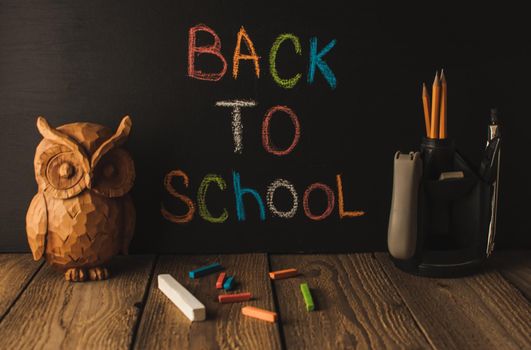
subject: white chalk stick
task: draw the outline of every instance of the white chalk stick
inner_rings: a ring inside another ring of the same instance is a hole
[[[204,305],[175,279],[170,274],[160,274],[158,277],[158,287],[184,314],[188,318],[192,321],[204,321],[206,318],[206,310]]]

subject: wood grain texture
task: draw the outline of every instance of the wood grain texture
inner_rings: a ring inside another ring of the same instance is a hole
[[[496,271],[492,269],[487,269],[481,273],[470,277],[451,279],[422,278],[405,273],[397,269],[392,263],[386,253],[376,253],[377,258],[414,315],[417,321],[430,341],[436,348],[448,349],[522,349],[531,347],[531,308],[529,302]]]
[[[278,325],[244,317],[241,313],[242,306],[250,305],[274,311],[274,304],[268,274],[268,263],[266,254],[243,254],[237,255],[203,256],[160,256],[156,267],[144,313],[139,328],[135,345],[135,349],[232,349],[236,348],[249,349],[280,349],[280,342]],[[163,273],[170,273],[206,306],[207,320],[202,322],[190,322],[171,301],[158,290],[156,276]],[[234,275],[237,285],[233,292],[250,291],[253,295],[253,299],[247,302],[228,304],[218,304],[217,295],[221,293],[215,286],[217,273],[191,280],[188,276],[188,271],[213,262],[220,262],[226,269],[227,275]]]
[[[139,306],[143,299],[152,269],[154,257],[149,256],[117,256],[111,266],[114,275],[110,280],[87,283],[74,283],[65,281],[63,276],[47,265],[42,268],[0,324],[0,349],[41,349],[46,348],[55,349],[59,348],[70,349],[128,349],[131,344],[133,330],[139,314]]]
[[[372,254],[355,254],[351,255],[270,255],[271,266],[273,270],[295,267],[301,272],[300,276],[274,282],[287,348],[320,349],[347,349],[358,348],[362,349],[403,348],[431,348],[406,306]],[[312,312],[306,312],[299,285],[303,282],[307,282],[313,297],[316,309]]]
[[[491,260],[490,264],[495,268],[514,286],[529,300],[531,300],[531,251],[511,251],[504,251],[496,252]]]
[[[34,274],[42,265],[44,261],[36,262],[32,259],[31,254],[0,254],[0,320],[2,320],[9,308],[18,297]]]

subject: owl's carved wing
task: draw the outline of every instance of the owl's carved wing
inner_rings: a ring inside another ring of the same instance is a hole
[[[123,226],[122,239],[123,237],[121,251],[124,254],[128,254],[129,246],[134,234],[136,218],[136,213],[135,209],[134,204],[129,194],[123,197]]]
[[[27,237],[33,256],[34,260],[38,260],[43,256],[46,244],[46,240],[48,224],[48,218],[46,201],[42,192],[38,192],[33,198],[28,209],[26,217],[26,227]]]

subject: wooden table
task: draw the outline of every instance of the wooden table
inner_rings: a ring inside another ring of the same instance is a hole
[[[118,257],[112,265],[113,278],[107,281],[86,283],[69,283],[59,274],[41,262],[34,262],[28,254],[0,254],[0,349],[62,348],[67,349],[200,349],[223,348],[260,349],[424,348],[453,349],[531,349],[531,252],[499,252],[482,274],[460,279],[432,279],[415,277],[396,270],[385,253],[374,253],[331,255],[279,255],[253,254],[193,256],[136,256]],[[217,260],[236,276],[239,290],[251,291],[256,298],[246,304],[278,311],[280,321],[275,325],[241,316],[241,304],[221,304],[216,303],[215,274],[191,281],[187,276],[188,270]],[[156,275],[169,272],[180,281],[207,306],[207,321],[191,323],[180,312],[157,288]],[[303,276],[271,282],[266,272],[289,267],[299,268]],[[310,313],[305,310],[299,287],[302,281],[309,282],[316,304],[316,311]]]

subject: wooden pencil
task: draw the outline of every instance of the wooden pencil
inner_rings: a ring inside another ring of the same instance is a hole
[[[430,107],[429,96],[425,83],[423,83],[422,92],[422,99],[424,115],[426,131],[426,136],[430,138],[430,131],[431,133],[430,126]]]
[[[432,87],[431,123],[430,138],[434,139],[438,139],[439,118],[440,98],[440,85],[439,81],[438,72],[436,73]]]
[[[439,119],[440,117],[439,134],[439,138],[444,140],[447,136],[447,85],[443,69],[441,72],[440,85],[441,83],[441,95],[440,108],[440,112]]]

